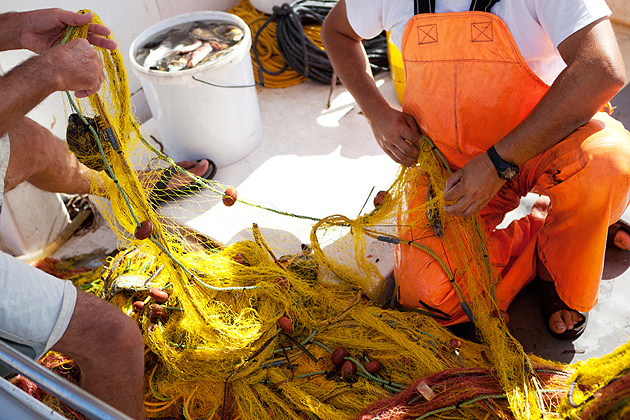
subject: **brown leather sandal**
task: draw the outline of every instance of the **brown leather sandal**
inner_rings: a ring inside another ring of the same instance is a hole
[[[540,288],[541,296],[541,312],[543,320],[547,329],[553,337],[559,340],[575,340],[584,333],[588,320],[588,313],[575,310],[570,308],[562,301],[557,293],[554,283],[544,281],[538,278],[537,280]],[[573,329],[560,333],[556,333],[549,327],[549,320],[552,314],[564,309],[577,312],[583,316],[582,320],[575,324]]]

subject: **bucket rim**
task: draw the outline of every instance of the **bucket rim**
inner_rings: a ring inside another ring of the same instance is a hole
[[[175,79],[200,74],[212,69],[218,68],[240,56],[245,52],[249,51],[251,47],[251,32],[247,23],[237,15],[222,11],[199,11],[189,12],[170,17],[160,21],[150,26],[141,32],[134,40],[129,49],[129,55],[132,69],[139,75],[145,75],[151,77],[156,76],[160,78],[170,78]],[[170,72],[148,69],[138,63],[135,58],[135,52],[141,43],[145,42],[152,36],[173,26],[198,20],[222,19],[238,25],[243,31],[243,38],[232,51],[215,61],[195,68]]]

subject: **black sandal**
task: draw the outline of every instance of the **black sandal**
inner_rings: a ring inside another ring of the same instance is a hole
[[[167,188],[169,182],[173,176],[181,172],[179,169],[172,166],[170,166],[164,169],[160,178],[153,188],[148,200],[151,207],[154,210],[162,203],[175,200],[182,197],[190,195],[201,190],[203,187],[200,183],[193,181],[186,185],[172,189]],[[205,159],[210,163],[207,170],[201,177],[202,179],[211,180],[217,172],[216,164],[211,159]],[[197,160],[198,164],[201,160]]]
[[[557,293],[554,282],[548,282],[538,279],[541,295],[541,312],[543,320],[547,329],[552,336],[559,340],[575,340],[584,333],[588,320],[588,313],[575,310],[568,307],[561,299]],[[571,311],[577,312],[583,316],[583,319],[577,322],[572,329],[559,334],[552,331],[549,325],[549,320],[552,314],[563,309]]]

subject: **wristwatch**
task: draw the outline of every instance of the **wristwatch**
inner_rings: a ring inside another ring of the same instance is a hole
[[[498,173],[499,177],[505,180],[510,180],[515,178],[519,174],[519,169],[517,165],[507,162],[500,157],[496,151],[494,146],[491,146],[487,151],[488,155],[495,167]]]

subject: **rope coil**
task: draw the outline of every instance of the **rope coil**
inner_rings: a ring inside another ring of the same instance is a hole
[[[258,70],[257,74],[259,83],[266,86],[266,80],[263,84],[264,74],[271,76],[279,76],[291,69],[308,79],[321,84],[330,84],[333,77],[333,68],[321,42],[319,30],[325,18],[337,2],[337,0],[298,0],[294,2],[273,7],[273,12],[255,32],[252,51],[253,58]],[[385,71],[389,69],[387,54],[387,42],[385,32],[372,39],[362,41],[364,46],[373,72]],[[280,68],[268,69],[259,51],[262,34],[274,21],[276,25],[274,37],[277,49],[284,61]],[[237,15],[240,11],[232,9]]]

